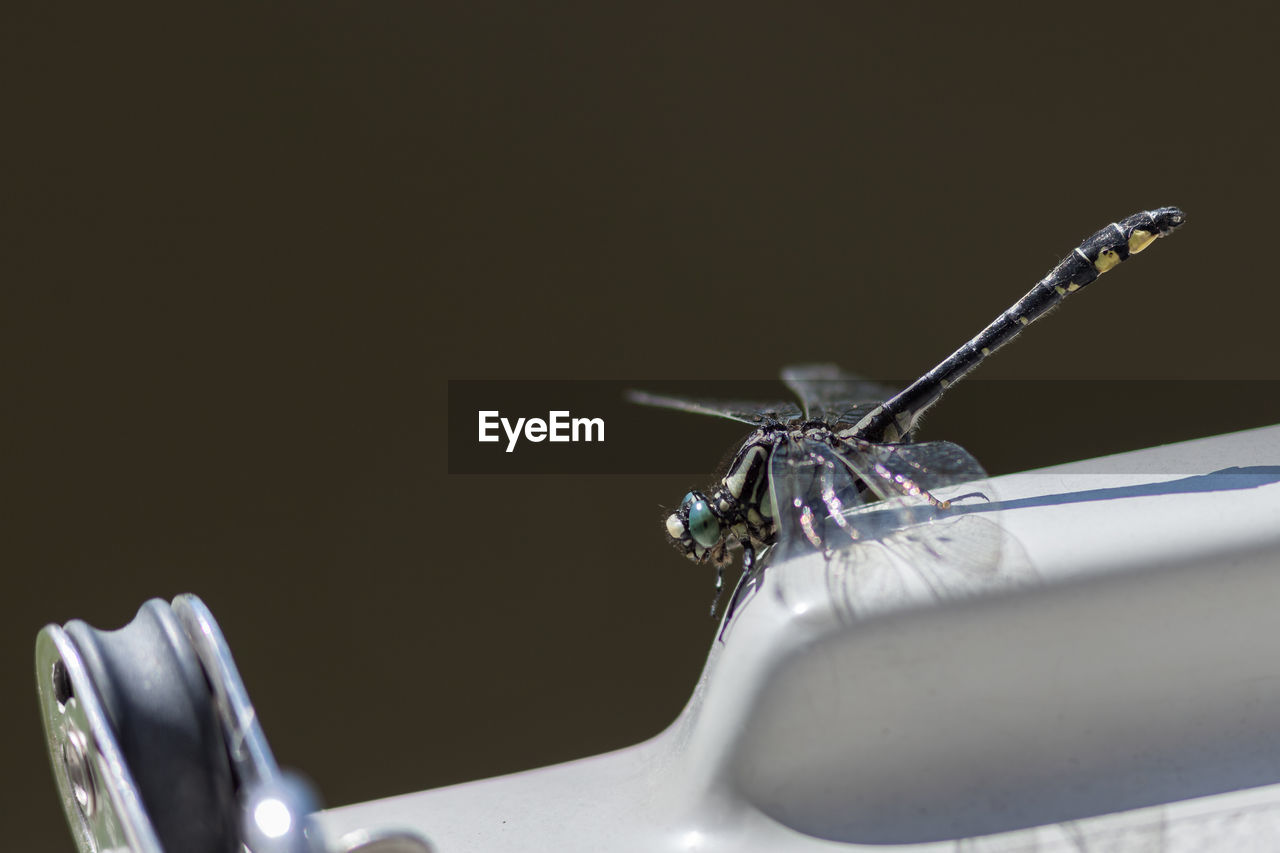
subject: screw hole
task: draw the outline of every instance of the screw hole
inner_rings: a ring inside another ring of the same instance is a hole
[[[54,662],[51,676],[54,695],[60,707],[64,705],[75,695],[65,666],[60,659]]]

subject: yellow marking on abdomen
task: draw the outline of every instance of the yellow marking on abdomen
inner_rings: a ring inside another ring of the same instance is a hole
[[[1120,263],[1120,257],[1113,250],[1106,250],[1101,252],[1094,264],[1095,269],[1101,274],[1108,271]]]
[[[1134,230],[1131,235],[1128,241],[1129,253],[1136,254],[1140,252],[1152,243],[1156,239],[1156,235],[1143,230]]]

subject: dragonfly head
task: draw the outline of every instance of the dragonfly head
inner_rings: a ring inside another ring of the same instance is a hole
[[[706,496],[695,490],[688,493],[677,510],[669,515],[666,521],[666,529],[674,544],[691,559],[700,562],[723,544],[730,528]]]

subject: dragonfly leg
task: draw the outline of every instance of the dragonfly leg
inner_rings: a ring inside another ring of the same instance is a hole
[[[724,562],[716,562],[716,579],[714,588],[715,592],[710,608],[710,615],[714,618],[717,611],[717,607],[723,591],[723,586]]]
[[[753,589],[757,587],[759,582],[759,576],[754,572],[755,556],[754,548],[747,542],[743,547],[742,571],[730,599],[718,638],[722,641],[724,633],[736,610],[744,598],[749,588]]]
[[[976,491],[956,496],[950,499],[949,503],[954,504],[958,502],[973,499],[977,499],[986,502],[990,502],[991,498],[986,493],[979,491]]]
[[[921,494],[930,504],[939,509],[949,509],[951,505],[951,500],[940,500],[932,495],[928,490],[921,490]]]
[[[715,594],[710,609],[710,615],[714,618],[716,614],[718,603],[723,591],[724,581],[723,576],[725,567],[731,560],[725,542],[723,542],[710,552],[710,557],[716,569]]]

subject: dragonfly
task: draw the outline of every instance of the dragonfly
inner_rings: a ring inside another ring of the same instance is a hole
[[[888,544],[899,549],[932,595],[943,595],[956,585],[957,566],[989,571],[998,549],[972,541],[958,535],[960,518],[943,519],[954,501],[935,496],[944,489],[986,479],[985,470],[966,449],[947,441],[915,442],[913,433],[922,416],[953,385],[1066,298],[1184,224],[1185,214],[1174,206],[1140,212],[1104,227],[1082,242],[1028,292],[971,339],[896,395],[828,364],[784,368],[781,378],[799,402],[770,404],[693,399],[633,391],[628,396],[635,403],[731,419],[755,428],[743,442],[719,482],[707,491],[690,490],[664,523],[668,537],[689,559],[716,567],[714,617],[733,551],[742,551],[741,577],[724,615],[727,625],[744,591],[745,579],[758,586],[764,567],[756,562],[767,553],[771,564],[817,550],[848,564],[860,559],[858,545]],[[930,536],[918,531],[922,520],[942,520]],[[990,544],[998,538],[989,533],[983,539]],[[978,491],[962,497],[986,497]]]

